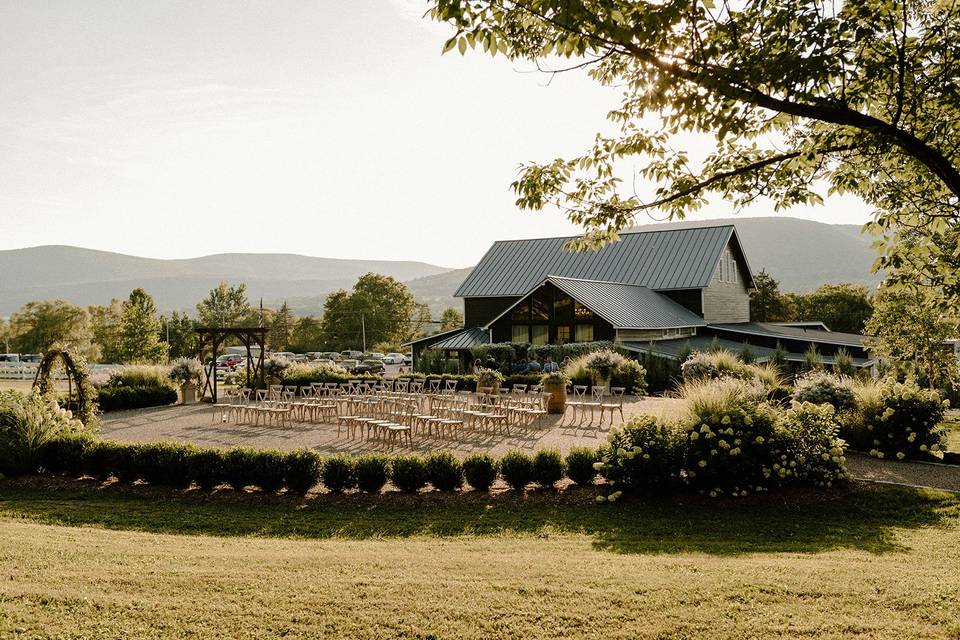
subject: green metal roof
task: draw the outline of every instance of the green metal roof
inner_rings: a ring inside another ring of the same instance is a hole
[[[699,351],[707,351],[716,347],[735,353],[739,352],[743,348],[744,343],[721,338],[714,339],[710,336],[695,336],[687,338],[680,338],[647,342],[624,342],[619,345],[630,351],[645,353],[676,359],[687,348],[694,352]],[[765,362],[771,359],[776,349],[771,348],[750,344],[750,348],[758,362]],[[806,358],[804,353],[785,352],[787,362],[804,362]],[[859,368],[871,366],[874,361],[870,359],[852,357],[853,365]],[[825,364],[830,365],[835,363],[836,357],[831,355],[821,354],[821,358]]]
[[[739,246],[739,240],[732,225],[623,233],[620,240],[596,251],[578,252],[567,251],[562,247],[573,237],[496,241],[454,294],[460,297],[522,296],[549,275],[641,286],[656,290],[703,288],[709,285],[722,252],[732,237]]]
[[[828,344],[861,348],[866,348],[867,337],[863,335],[809,328],[804,326],[790,326],[790,324],[749,322],[748,323],[710,324],[711,328],[728,333],[742,334],[746,336],[754,335],[775,338],[800,340]]]
[[[476,346],[489,343],[489,331],[485,329],[474,327],[475,328],[464,329],[447,337],[440,341],[429,345],[434,349],[459,350],[469,349]]]

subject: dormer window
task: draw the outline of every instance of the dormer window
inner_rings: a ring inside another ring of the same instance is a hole
[[[721,256],[718,268],[718,282],[735,283],[738,281],[738,269],[736,261],[731,251],[727,247]]]

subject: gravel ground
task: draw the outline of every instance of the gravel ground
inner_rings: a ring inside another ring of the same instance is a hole
[[[610,426],[606,421],[602,427],[570,425],[571,419],[569,411],[563,423],[559,416],[547,416],[541,423],[526,427],[513,427],[508,435],[472,432],[455,439],[414,435],[412,446],[391,445],[382,441],[338,436],[336,424],[292,424],[285,427],[214,422],[211,405],[178,406],[110,413],[104,416],[101,435],[111,439],[133,441],[173,440],[218,447],[245,446],[283,449],[312,448],[323,454],[342,452],[355,453],[386,451],[427,453],[439,449],[447,449],[463,455],[478,451],[501,454],[511,449],[532,451],[544,448],[555,448],[565,452],[574,446],[596,447],[606,439]],[[662,398],[628,398],[624,403],[625,420],[640,413],[668,417],[679,415],[683,409],[682,400]],[[618,415],[614,424],[621,423]]]
[[[595,447],[604,442],[610,427],[605,423],[602,427],[570,425],[569,416],[562,422],[558,416],[548,416],[541,424],[523,428],[514,427],[509,434],[469,433],[457,439],[415,436],[412,446],[394,445],[380,441],[338,436],[335,424],[294,424],[284,427],[214,422],[210,405],[192,405],[109,413],[103,418],[102,435],[110,439],[132,441],[176,440],[206,446],[226,447],[239,446],[288,449],[310,448],[327,455],[340,452],[359,454],[374,451],[427,453],[440,448],[463,455],[482,450],[497,455],[512,449],[533,451],[544,448],[555,448],[565,453],[573,446]],[[851,452],[848,456],[848,469],[854,478],[873,481],[882,481],[960,491],[960,467],[954,466],[880,460]],[[659,398],[631,398],[624,402],[625,419],[642,413],[671,418],[683,414],[683,402],[677,399]]]

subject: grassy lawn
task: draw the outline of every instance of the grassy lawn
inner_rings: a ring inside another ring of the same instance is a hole
[[[949,429],[947,444],[948,451],[960,452],[960,416],[951,416],[942,424]]]
[[[798,492],[751,502],[715,503],[692,498],[593,505],[590,490],[514,495],[320,497],[306,501],[225,493],[212,497],[48,480],[0,481],[0,637],[164,637],[557,638],[941,637],[960,635],[960,494],[863,485],[825,496]]]

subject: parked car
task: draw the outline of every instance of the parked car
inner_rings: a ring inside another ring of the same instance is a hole
[[[25,363],[40,363],[43,358],[43,354],[23,354],[19,356],[19,361]]]
[[[321,366],[335,366],[338,364],[332,360],[323,358],[314,361],[315,364]]]
[[[311,361],[315,361],[324,358],[324,354],[321,352],[316,352],[312,351],[310,352],[306,352],[305,356],[307,360]]]
[[[351,370],[354,374],[363,374],[367,373],[372,374],[383,374],[385,371],[384,363],[380,360],[374,359],[368,359],[361,362]]]
[[[413,359],[412,352],[407,352],[409,353],[404,354],[404,358],[403,363],[407,365],[412,365],[413,361]]]
[[[386,354],[379,352],[370,352],[362,355],[362,360],[375,360],[382,361]]]
[[[321,358],[329,359],[335,362],[339,362],[345,357],[338,352],[321,352]]]
[[[219,369],[223,368],[233,370],[242,365],[244,361],[244,358],[238,354],[225,354],[218,357],[216,361],[216,367]]]
[[[384,364],[392,364],[390,365],[403,364],[404,362],[404,354],[392,352],[393,353],[387,353],[382,360]]]
[[[277,357],[293,361],[297,354],[290,352],[274,352],[270,355],[273,357]]]
[[[360,364],[360,361],[355,359],[344,359],[338,364],[342,367],[348,371],[352,372],[354,368]]]
[[[350,359],[359,360],[364,354],[360,351],[349,350],[345,350],[340,353],[343,358]]]
[[[15,363],[20,362],[19,354],[7,353],[9,354],[0,354],[0,362]]]
[[[308,359],[306,355],[302,354],[291,354],[287,359],[292,362],[306,362]]]

